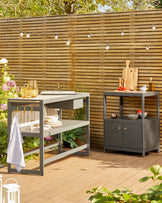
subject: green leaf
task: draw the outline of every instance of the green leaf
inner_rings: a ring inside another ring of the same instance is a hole
[[[162,171],[162,167],[159,165],[154,165],[149,168],[149,169],[155,176],[159,175]]]
[[[110,193],[110,192],[107,188],[103,187],[99,190],[104,193]]]
[[[152,178],[152,176],[146,176],[148,177],[144,177],[139,180],[139,182],[144,182]]]
[[[115,189],[112,193],[120,194],[121,190],[120,192],[120,189]]]
[[[147,200],[148,199],[148,195],[146,194],[143,194],[139,195],[139,198],[142,200]]]
[[[162,191],[159,191],[155,194],[158,196],[162,195]]]
[[[162,180],[162,176],[158,176],[157,180],[158,178],[158,180]]]
[[[125,201],[128,202],[129,201],[131,197],[130,194],[128,194],[124,193],[123,196]]]

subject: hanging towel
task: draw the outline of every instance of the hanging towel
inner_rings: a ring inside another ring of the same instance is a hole
[[[13,122],[12,122],[10,135],[9,142],[7,150],[7,163],[10,163],[15,165],[17,171],[20,172],[25,166],[25,164],[23,150],[22,146],[23,140],[19,127],[18,120],[18,114],[16,114],[13,119]]]

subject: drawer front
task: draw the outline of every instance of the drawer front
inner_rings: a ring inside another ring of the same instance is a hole
[[[69,100],[60,102],[57,102],[50,104],[47,105],[48,108],[52,108],[65,109],[76,109],[83,108],[83,99],[77,99],[73,100]]]

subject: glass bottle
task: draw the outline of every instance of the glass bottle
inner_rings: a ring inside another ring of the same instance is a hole
[[[151,76],[149,83],[149,91],[154,91],[154,81],[153,83],[152,78]]]
[[[126,88],[126,82],[125,78],[122,78],[122,87],[125,88]]]
[[[122,80],[120,76],[119,78],[119,82],[118,80],[119,83],[118,88],[122,87]]]

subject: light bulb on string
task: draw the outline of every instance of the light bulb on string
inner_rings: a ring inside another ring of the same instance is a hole
[[[105,48],[107,50],[109,50],[110,46],[109,48],[109,44],[108,42]]]
[[[67,46],[71,45],[70,44],[70,39],[68,39],[68,41],[66,43]]]
[[[26,36],[26,38],[30,38],[30,34],[29,32]]]
[[[23,37],[24,34],[22,30],[20,33],[20,37]]]
[[[121,36],[124,36],[125,35],[124,31],[121,31]]]
[[[88,37],[89,38],[91,38],[91,34],[89,32]]]
[[[56,33],[55,37],[56,41],[58,39],[58,35]]]
[[[149,50],[150,48],[150,46],[148,45],[146,45],[146,50]]]
[[[155,30],[156,29],[155,25],[152,25],[152,29]]]

